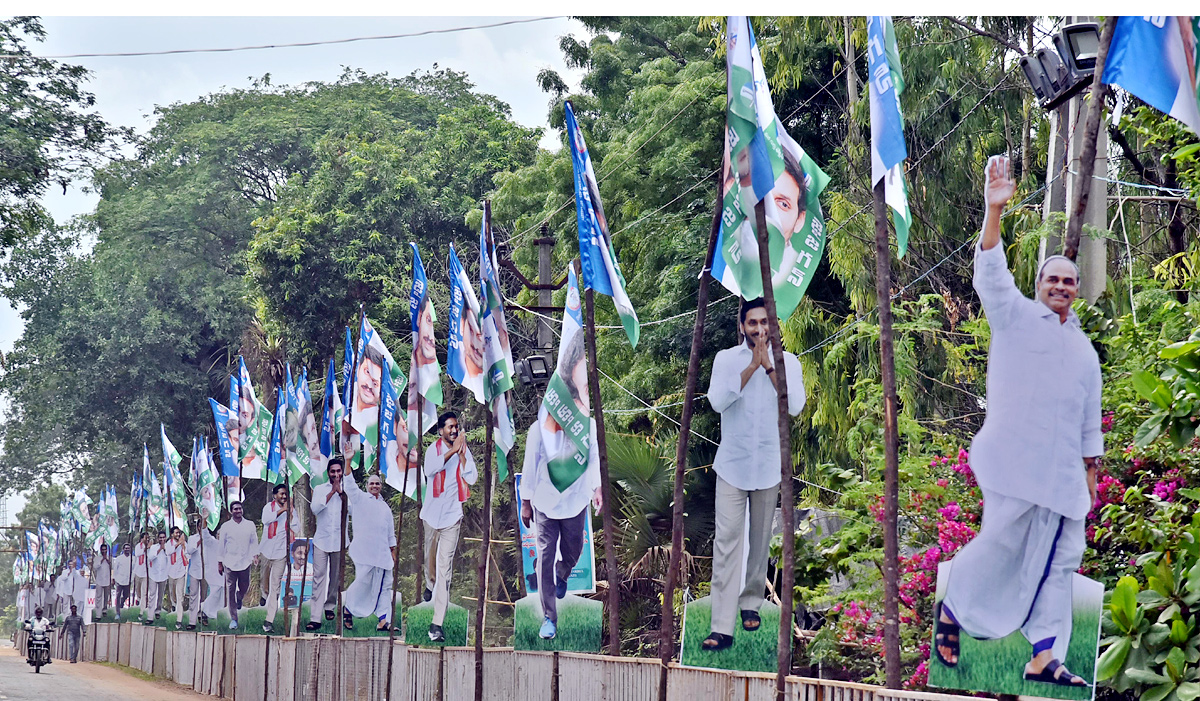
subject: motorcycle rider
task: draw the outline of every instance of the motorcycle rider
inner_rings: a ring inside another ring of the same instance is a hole
[[[54,629],[54,622],[50,619],[44,617],[44,612],[43,608],[39,606],[35,610],[33,618],[25,622],[25,630],[32,634],[38,632],[47,634]],[[49,664],[51,660],[47,653],[45,661],[39,664]],[[27,645],[27,661],[33,662],[29,658],[30,650]]]

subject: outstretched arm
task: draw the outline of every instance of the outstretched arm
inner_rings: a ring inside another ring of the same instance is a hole
[[[985,168],[985,187],[984,191],[986,208],[980,247],[984,250],[990,250],[1000,243],[1000,220],[1005,207],[1015,192],[1015,183],[1011,178],[1011,167],[1009,159],[1005,156],[998,155],[990,157]]]

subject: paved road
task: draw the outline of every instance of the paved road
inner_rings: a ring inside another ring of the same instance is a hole
[[[171,701],[209,698],[192,692],[169,682],[155,682],[143,681],[115,668],[102,665],[86,663],[71,664],[66,661],[56,660],[37,674],[5,640],[0,650],[0,701],[50,701],[60,699],[86,699],[90,701],[125,701],[133,698],[139,701]]]

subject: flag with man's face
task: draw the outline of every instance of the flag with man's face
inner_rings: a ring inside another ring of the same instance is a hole
[[[365,314],[362,320],[357,351],[355,355],[357,366],[354,371],[353,392],[351,396],[350,423],[353,430],[359,435],[362,442],[362,455],[365,465],[370,465],[378,442],[378,426],[382,368],[385,362],[389,369],[389,378],[393,386],[404,387],[408,381]]]
[[[268,451],[269,435],[274,418],[271,413],[257,398],[244,360],[239,355],[239,378],[238,382],[239,398],[238,405],[239,429],[238,450],[242,465],[241,473],[242,479],[265,479],[265,457]]]
[[[905,87],[892,18],[888,16],[871,16],[867,18],[869,90],[871,130],[872,183],[884,180],[885,201],[893,213],[893,222],[896,230],[898,257],[902,259],[906,251],[912,216],[907,200],[907,190],[903,172],[903,161],[908,157],[903,131],[904,123],[900,102],[900,95]]]
[[[119,537],[119,524],[118,520],[119,508],[115,488],[109,486],[106,502],[107,512],[105,518],[106,525],[108,530],[108,536],[107,540],[109,544],[115,544]]]
[[[590,453],[591,429],[590,396],[587,381],[587,368],[582,329],[581,303],[577,279],[572,264],[569,270],[567,295],[565,304],[557,367],[546,388],[538,414],[543,447],[548,457],[548,471],[551,482],[561,493],[586,472]]]
[[[293,380],[289,363],[286,372],[285,388],[286,410],[281,427],[289,481],[296,484],[308,471],[310,458],[301,425],[301,396],[299,386],[306,381],[303,371],[295,384]]]
[[[219,478],[208,448],[206,440],[202,440],[193,463],[194,488],[197,509],[205,521],[205,525],[210,529],[215,529],[219,521],[221,506],[221,496],[218,488]]]
[[[148,504],[148,513],[149,525],[151,528],[162,525],[166,519],[166,506],[163,491],[158,480],[151,467],[149,470],[149,477],[148,481],[150,489],[147,502]]]
[[[268,450],[265,464],[266,478],[272,485],[284,482],[285,476],[281,466],[284,460],[282,441],[281,421],[285,415],[286,405],[286,400],[283,389],[279,387],[277,391],[276,404],[276,411],[270,428]]]
[[[568,99],[565,103],[566,129],[573,165],[580,257],[584,287],[611,297],[632,346],[636,348],[640,335],[640,326],[636,313],[625,289],[626,283],[618,264],[599,193],[597,181],[585,141],[574,114],[572,103]]]
[[[320,429],[320,460],[315,471],[310,475],[310,482],[312,486],[328,483],[327,465],[329,461],[336,452],[338,445],[338,431],[342,410],[341,399],[337,390],[334,360],[331,357],[328,368],[323,399],[322,415]]]
[[[1122,16],[1117,19],[1102,77],[1104,83],[1118,85],[1156,109],[1183,122],[1194,132],[1200,134],[1200,16]]]
[[[384,372],[381,386],[382,420],[380,435],[380,468],[384,481],[410,498],[415,498],[417,488],[420,486],[420,476],[417,470],[409,468],[409,438],[405,431],[397,429],[397,422],[403,430],[403,422],[398,422],[399,410],[399,397],[390,379],[390,372]]]
[[[170,497],[170,505],[171,511],[168,515],[171,524],[185,528],[186,524],[179,523],[178,515],[183,513],[189,503],[184,482],[181,473],[177,470],[182,458],[165,433],[165,426],[160,423],[160,429],[164,458],[163,468],[165,485]]]
[[[413,345],[411,360],[411,385],[408,398],[407,417],[410,446],[419,446],[420,442],[416,434],[418,423],[416,409],[418,405],[417,395],[423,398],[421,427],[425,433],[436,428],[437,408],[444,401],[440,378],[441,368],[436,356],[436,343],[434,329],[436,318],[432,302],[428,294],[428,280],[416,244],[409,242],[413,255],[413,274],[410,292],[410,310]]]
[[[91,511],[90,510],[94,503],[90,497],[82,490],[76,490],[73,501],[73,517],[78,523],[83,533],[90,533],[92,529]]]
[[[480,237],[481,310],[484,341],[484,360],[486,368],[484,387],[485,400],[492,403],[495,448],[498,472],[501,481],[506,480],[508,474],[507,455],[515,443],[515,433],[511,409],[508,403],[507,392],[513,388],[514,365],[498,276],[498,268],[491,228],[490,207],[485,204],[485,214]]]
[[[447,372],[460,386],[467,388],[479,403],[485,403],[484,384],[485,365],[483,332],[480,327],[480,303],[451,242],[449,258],[449,268],[451,303],[448,323],[449,327],[447,359]]]
[[[764,204],[772,284],[780,323],[787,319],[795,309],[816,272],[825,244],[826,233],[818,197],[830,179],[787,133],[775,113],[759,50],[746,16],[732,16],[727,22],[727,123],[723,172],[723,198],[718,247],[711,264],[711,274],[732,292],[748,300],[761,297],[764,290],[757,239],[755,205],[761,200]]]

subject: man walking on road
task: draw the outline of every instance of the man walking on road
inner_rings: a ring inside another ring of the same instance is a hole
[[[81,640],[85,632],[85,626],[83,618],[78,614],[76,604],[70,605],[70,614],[64,619],[63,630],[67,636],[68,644],[69,663],[77,663]]]
[[[262,514],[262,523],[263,527],[259,550],[265,562],[263,567],[266,577],[260,584],[260,589],[266,596],[266,618],[263,625],[263,633],[270,633],[273,629],[273,624],[279,605],[281,584],[285,575],[288,562],[288,547],[294,536],[288,529],[288,514],[290,509],[292,527],[298,527],[299,521],[295,511],[289,507],[288,487],[284,484],[277,484],[273,490],[273,499],[264,506]]]
[[[790,416],[799,414],[806,401],[802,370],[796,355],[785,352],[782,373],[774,365],[764,300],[760,298],[743,302],[739,315],[739,329],[746,339],[741,345],[721,351],[715,357],[707,396],[711,407],[721,415],[721,440],[712,466],[717,475],[711,607],[711,633],[702,643],[703,650],[718,651],[732,646],[736,612],[740,612],[742,629],[752,633],[761,627],[760,609],[765,599],[767,566],[773,519],[781,482],[778,397],[779,382],[785,382]],[[745,562],[745,583],[740,579]],[[749,514],[749,533],[747,538],[747,510]],[[749,554],[744,548],[748,539]]]
[[[1079,270],[1071,260],[1062,256],[1046,257],[1035,279],[1037,301],[1022,296],[1009,269],[1001,241],[1000,218],[1015,189],[1007,157],[993,156],[987,164],[985,192],[986,217],[975,255],[974,284],[991,329],[987,382],[987,415],[971,446],[971,464],[984,498],[983,528],[950,562],[946,594],[935,612],[935,655],[942,664],[954,668],[959,662],[961,632],[976,638],[1002,638],[1019,629],[1032,646],[1032,659],[1024,666],[1024,679],[1062,686],[1087,687],[1086,681],[1063,666],[1071,634],[1073,609],[1072,581],[1086,547],[1084,520],[1096,497],[1096,472],[1104,451],[1101,424],[1101,373],[1098,356],[1071,307],[1079,290]]]
[[[229,630],[238,630],[238,612],[241,608],[246,591],[249,586],[250,568],[258,559],[258,534],[254,524],[244,518],[243,504],[239,501],[234,501],[229,504],[231,518],[222,525],[218,535],[223,559],[219,561],[218,570],[225,577],[227,602],[231,621]]]
[[[476,464],[459,428],[457,414],[451,410],[442,414],[438,420],[439,438],[427,449],[423,465],[425,478],[431,487],[426,492],[420,516],[425,523],[424,553],[427,560],[424,598],[427,602],[432,598],[434,611],[428,634],[430,641],[445,642],[442,625],[449,600],[454,555],[458,544],[463,513],[462,504],[469,496],[468,485],[476,482],[478,474]]]
[[[312,489],[311,509],[316,521],[316,531],[313,540],[313,586],[310,604],[310,620],[306,625],[306,631],[320,630],[322,613],[327,621],[334,621],[338,590],[342,541],[343,483],[344,463],[341,457],[333,457],[327,465],[328,482]]]

